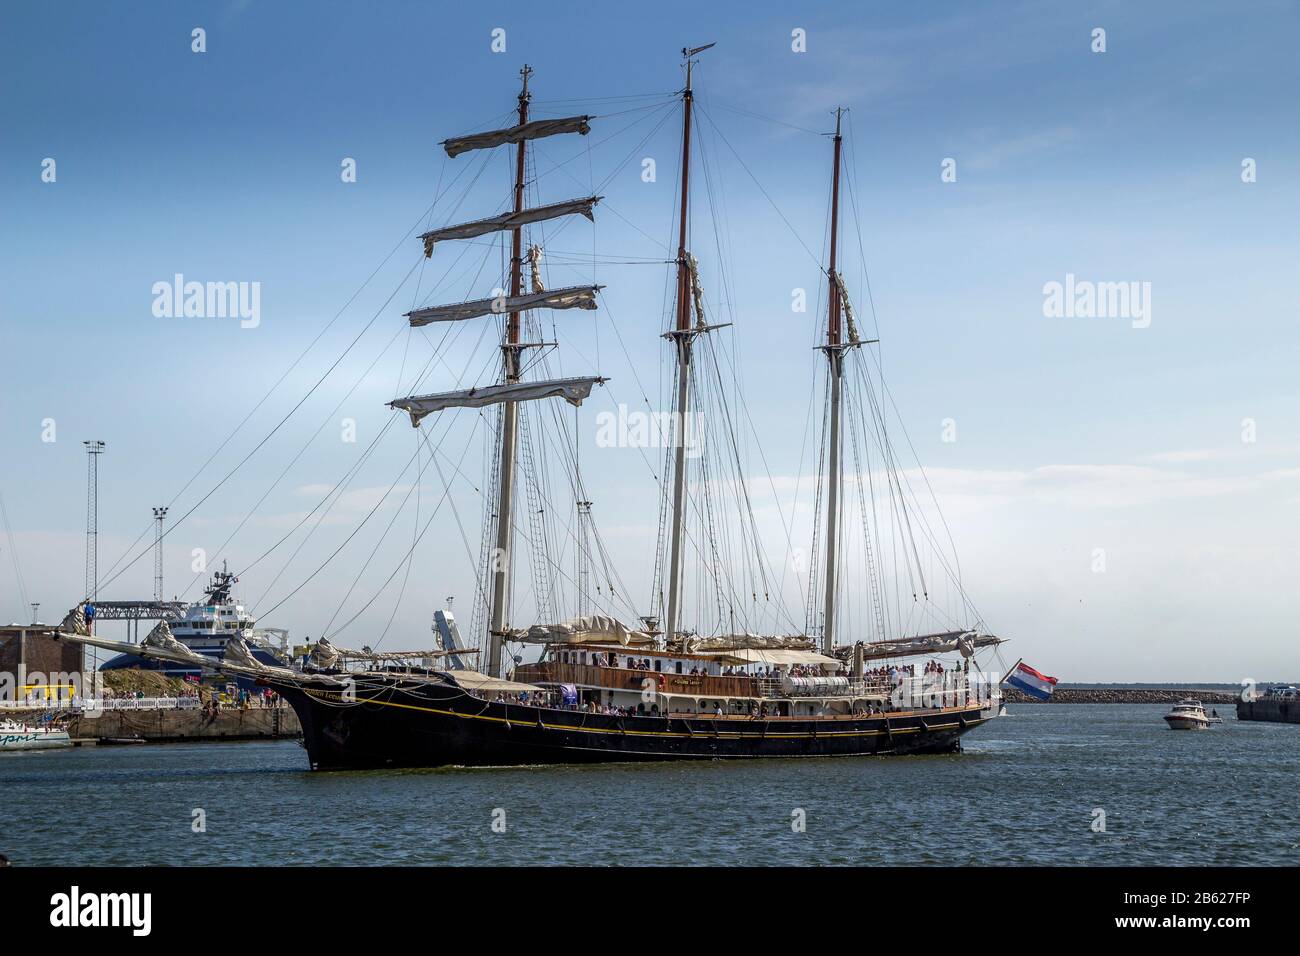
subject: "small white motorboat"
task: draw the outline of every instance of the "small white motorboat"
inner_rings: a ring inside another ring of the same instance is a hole
[[[1216,715],[1207,715],[1201,702],[1197,700],[1185,699],[1174,706],[1170,713],[1165,715],[1164,719],[1172,730],[1204,730],[1224,721]]]
[[[47,724],[39,725],[31,725],[8,719],[0,719],[0,752],[52,749],[72,746],[72,742],[66,729]]]

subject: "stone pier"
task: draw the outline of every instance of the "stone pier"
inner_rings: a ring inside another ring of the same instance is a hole
[[[71,719],[68,729],[73,740],[97,741],[107,739],[140,739],[156,742],[179,742],[213,740],[291,739],[301,736],[301,727],[293,710],[287,707],[226,709],[209,718],[199,710],[181,710],[173,709],[105,711],[94,717],[79,715]]]

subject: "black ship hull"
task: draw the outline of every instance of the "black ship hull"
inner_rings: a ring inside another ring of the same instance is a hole
[[[958,749],[960,736],[991,718],[996,711],[975,704],[965,707],[836,718],[762,718],[693,716],[616,716],[483,700],[450,683],[367,678],[351,700],[334,684],[306,679],[293,682],[267,681],[296,710],[313,770],[336,770],[398,767],[481,766],[718,759],[814,757],[950,753]]]

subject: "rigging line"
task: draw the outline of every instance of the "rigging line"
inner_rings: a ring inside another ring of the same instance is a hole
[[[580,472],[577,454],[578,442],[577,416],[579,409],[574,408],[575,423],[572,435],[573,445],[568,444],[570,434],[560,409],[552,407],[553,417],[560,425],[565,441],[551,441],[552,447],[559,447],[561,457],[570,468],[565,471],[575,501],[588,499],[586,486]],[[627,604],[628,609],[635,613],[637,609],[630,602],[630,591],[606,551],[593,515],[589,514],[585,529],[595,540],[597,549],[601,554],[602,568],[607,585],[613,593],[616,584],[620,595]],[[579,549],[584,543],[572,531],[569,535]],[[590,556],[590,548],[585,551]],[[544,442],[547,436],[543,433]]]
[[[674,91],[655,91],[646,93],[624,94],[616,94],[598,97],[584,97],[564,99],[539,100],[538,103],[578,103],[612,101],[669,97],[673,97],[677,95]]]
[[[545,257],[548,269],[553,260],[558,259],[562,260],[567,257],[579,262],[588,262],[592,257],[592,252],[585,251],[556,250],[547,245],[545,249]],[[622,258],[631,260],[630,264],[659,264],[665,262],[675,262],[675,260],[666,260],[656,257],[641,257],[628,254],[622,254]],[[467,246],[488,246],[495,249],[499,246],[499,240],[483,241],[473,239],[459,240],[460,244]],[[601,262],[611,262],[619,264],[614,258],[614,252],[595,256]]]
[[[561,169],[581,158],[583,154],[577,154],[563,161],[555,162],[550,160],[540,151],[535,141],[532,147],[534,158],[534,177],[529,181],[529,185],[535,185],[541,177]],[[649,119],[653,118],[655,113],[651,112],[636,120],[627,124],[605,137],[594,142],[588,142],[586,150],[588,152],[602,146],[632,129]],[[647,108],[663,110],[666,114],[671,115],[669,111],[672,101]],[[546,159],[551,165],[544,169],[537,169],[535,163],[536,158]],[[636,151],[640,146],[634,146],[632,152]],[[566,175],[573,176],[565,169]],[[579,185],[583,185],[580,181],[575,179]],[[608,177],[605,182],[609,181]]]
[[[596,192],[605,188],[667,121],[674,114],[666,109],[659,121],[628,153],[614,168],[612,172],[596,187]],[[654,244],[671,254],[671,247],[663,244],[642,229],[638,224],[624,216],[618,209],[605,200],[601,208],[612,214]],[[560,169],[579,186],[585,185],[564,167],[571,159],[552,166],[548,173]],[[552,238],[564,230],[573,220],[569,219],[559,225],[553,234]],[[545,155],[538,147],[534,146],[534,153],[545,160]]]
[[[785,535],[788,552],[792,554],[794,548],[793,544],[792,525],[786,518],[783,506],[776,488],[770,467],[765,455],[764,443],[757,430],[749,411],[747,403],[740,402],[739,405],[754,437],[759,456],[780,517]],[[801,604],[804,600],[802,589],[802,581],[796,576],[796,585],[800,591]],[[786,571],[784,564],[780,581],[784,582]]]
[[[533,105],[538,106],[608,102],[639,99],[659,99],[668,98],[675,99],[677,94],[673,92],[655,92],[657,93],[628,94],[600,97],[539,100],[533,101]]]
[[[802,132],[821,137],[828,136],[826,132],[810,129],[759,113],[734,107],[728,106],[713,96],[708,96],[709,101],[713,107],[752,118],[756,118]]]
[[[736,592],[729,565],[719,559],[717,552],[718,542],[712,517],[712,491],[706,454],[700,455],[695,465],[700,477],[696,483],[696,494],[690,496],[687,505],[700,527],[700,535],[696,534],[687,521],[683,523],[685,541],[691,545],[697,560],[697,571],[700,582],[707,581],[713,585],[712,592],[718,604],[718,626],[726,616],[724,612],[723,578],[733,597]],[[688,379],[690,390],[696,400],[695,407],[705,408],[699,392],[698,380],[693,363]],[[699,586],[701,605],[705,588]],[[706,440],[702,444],[708,448],[711,443]],[[702,616],[703,607],[696,612]]]
[[[390,629],[401,606],[409,580],[410,571],[413,564],[414,549],[419,540],[417,532],[419,527],[422,493],[417,483],[416,504],[412,529],[412,548],[405,563],[405,571],[400,589],[392,610],[383,630],[372,646],[377,648],[383,641]],[[417,450],[422,435],[417,432]]]
[[[381,439],[399,415],[393,414],[359,458],[353,462],[329,491],[287,532],[240,573],[241,577],[285,543],[316,514],[319,509],[324,508],[313,527],[286,560],[258,598],[250,606],[254,608],[260,607],[269,593],[310,539],[360,470],[368,460]]]
[[[603,307],[610,316],[610,324],[630,369],[646,408],[654,410],[637,372],[636,367],[630,356],[618,325],[603,293],[598,293]],[[661,480],[644,449],[638,444],[637,450],[651,475],[657,483]],[[614,401],[613,390],[608,388],[608,382],[606,386],[612,404],[617,410],[618,406]]]
[[[383,495],[337,548],[305,579],[287,595],[259,617],[264,618],[269,616],[277,609],[296,594],[308,583],[342,551],[361,530],[387,499],[400,480],[415,462],[418,455],[418,445],[416,454],[412,455],[403,469],[390,485]]]
[[[358,459],[351,464],[326,495],[291,529],[266,551],[239,573],[242,576],[280,547],[322,507],[346,486],[369,458],[386,432],[399,417],[396,413],[389,418]],[[260,604],[266,595],[287,569],[287,561],[256,603]],[[416,385],[432,365],[435,358],[430,358],[416,378]],[[291,563],[308,539],[304,539],[289,560]],[[450,330],[444,330],[443,343],[445,343]],[[332,504],[326,509],[326,513],[333,508]],[[306,536],[310,538],[315,529]],[[324,516],[317,523],[317,527]]]
[[[885,476],[891,490],[891,496],[896,512],[902,519],[901,530],[906,532],[907,537],[903,544],[911,544],[911,557],[915,560],[917,577],[921,584],[922,592],[928,598],[923,569],[916,544],[906,497],[899,479],[899,465],[891,442],[886,439],[882,444],[882,452],[885,456],[886,470]],[[916,600],[915,583],[913,583],[913,599]],[[911,578],[911,565],[909,561],[909,578]],[[877,416],[882,417],[878,410]]]
[[[443,495],[435,506],[430,514],[428,519],[411,546],[402,557],[384,582],[371,598],[353,615],[338,628],[331,636],[336,636],[344,631],[364,613],[381,596],[398,572],[414,552],[419,542],[424,536],[433,522],[441,508],[442,504],[446,501],[450,493],[449,487],[444,490]],[[468,440],[461,454],[462,461],[470,445]],[[333,555],[325,562],[327,563],[332,559]],[[474,439],[471,431],[470,440]],[[304,581],[300,588],[308,582]],[[286,601],[292,594],[285,598]],[[417,446],[417,455],[418,453],[418,444]]]
[[[374,324],[399,290],[419,265],[418,260],[380,308],[309,390],[261,440],[215,485],[162,534],[160,538],[166,538],[215,493],[220,488],[278,432],[336,368]],[[153,549],[152,545],[142,551],[103,584],[108,586]]]
[[[732,153],[759,190],[801,246],[818,265],[819,271],[823,268],[821,263],[809,248],[776,203],[767,192],[741,156],[728,140],[705,110],[699,106],[699,111],[707,120],[718,136]]]
[[[404,345],[402,358],[399,368],[399,372],[395,384],[399,389],[405,375],[405,369],[414,328],[407,323],[406,328],[407,335]],[[413,291],[411,308],[413,312],[417,308],[422,281],[426,265],[422,262],[417,278],[416,285]],[[442,180],[446,170],[447,162],[445,158],[440,166],[439,179],[435,191],[435,196],[440,192]],[[426,232],[432,224],[432,212],[424,222]]]
[[[865,258],[865,248],[862,237],[861,218],[858,210],[857,199],[858,192],[853,185],[856,181],[856,149],[852,113],[849,112],[849,145],[855,161],[848,165],[847,184],[858,244],[859,256],[863,272],[864,286],[867,292],[869,306],[872,316],[876,339],[880,338],[879,324],[868,270]]]
[[[814,483],[814,505],[812,515],[812,541],[808,572],[809,585],[807,595],[807,629],[810,634],[815,634],[819,625],[821,605],[817,602],[821,584],[822,510],[823,495],[828,483],[825,476],[829,428],[830,396],[830,372],[828,366],[824,372],[819,372],[814,378],[814,394],[818,383],[822,383],[822,408],[817,427],[817,460]]]
[[[420,446],[418,441],[413,459],[417,466],[416,478],[380,536],[360,569],[355,576],[323,630],[329,632],[338,616],[373,560],[391,530],[420,485],[424,472],[429,462],[420,463]]]
[[[961,571],[960,564],[960,559],[951,530],[941,509],[936,495],[929,481],[927,473],[919,458],[895,401],[892,392],[884,381],[882,376],[881,385],[900,424],[900,428],[917,463],[917,468],[920,473],[935,506],[936,512],[948,538],[954,561],[958,587],[960,588]]]
[[[486,495],[462,470],[459,463],[453,463],[449,457],[442,451],[440,446],[429,446],[435,455],[443,456],[456,475],[462,478],[474,491],[477,495],[486,500]],[[598,603],[593,597],[593,604],[598,606],[600,611],[616,618],[615,608],[608,603]],[[512,527],[515,534],[523,535],[524,529],[512,517]],[[554,570],[563,577],[572,585],[573,581],[561,567]],[[550,501],[545,501],[549,508]],[[636,610],[628,604],[629,609]]]
[[[885,637],[873,552],[871,528],[865,494],[863,477],[864,473],[863,456],[858,439],[859,430],[854,422],[863,417],[853,388],[846,390],[849,432],[851,442],[855,472],[854,481],[858,494],[858,501],[863,529],[862,545],[867,574],[868,593],[866,599],[872,606],[879,639],[884,641]]]
[[[761,581],[766,597],[771,591],[769,575],[774,576],[769,562],[765,561],[766,555],[761,551],[760,538],[747,480],[743,476],[744,469],[732,419],[731,409],[714,346],[711,340],[704,351],[711,361],[718,389],[718,399],[726,426],[725,434],[733,456],[740,493],[738,499],[743,498],[743,506],[748,518]],[[791,626],[795,625],[794,619],[785,605],[783,597],[778,592],[774,611],[779,609]]]
[[[948,564],[947,557],[939,545],[937,537],[929,524],[929,520],[921,509],[920,501],[904,473],[899,484],[899,493],[902,497],[906,485],[906,491],[910,493],[917,510],[917,516],[921,523],[923,533],[934,550],[935,555],[947,572],[950,580],[962,596],[971,612],[978,615],[978,611],[963,588],[961,583],[959,562],[955,569]],[[958,560],[954,541],[935,495],[922,466],[899,413],[896,404],[894,407],[895,415],[900,419],[900,425],[917,462],[917,466],[929,490],[937,514],[943,524],[949,540],[949,545],[952,550],[954,563]],[[888,443],[888,454],[893,457],[894,463],[893,467],[899,471],[896,458],[893,454],[892,443]],[[875,400],[874,392],[863,385],[874,406]],[[877,407],[874,413],[878,416],[883,414]],[[863,374],[859,365],[859,375]],[[893,403],[891,394],[891,405]]]
[[[881,356],[878,349],[874,356],[880,378],[881,390],[889,400],[914,456],[933,501],[940,520],[948,537],[956,568],[956,585],[969,603],[969,598],[960,586],[960,560],[951,531],[935,494],[913,445],[891,391],[885,381]],[[880,339],[879,324],[869,274],[865,259],[865,248],[862,237],[861,218],[858,209],[857,191],[854,186],[856,175],[854,171],[856,164],[852,162],[849,166],[848,185],[863,276],[876,337]],[[849,118],[849,132],[850,148],[856,158],[856,151],[852,113]],[[971,610],[975,610],[972,603]]]
[[[356,380],[345,395],[324,419],[313,434],[289,462],[257,501],[244,516],[236,527],[211,557],[212,564],[224,554],[225,550],[293,467],[307,451],[326,426],[330,424],[343,406],[366,378],[377,363],[392,347],[403,330],[399,327],[393,337],[377,355]],[[206,571],[199,571],[181,594],[183,599],[198,581],[205,575]]]
[[[200,466],[168,503],[169,508],[173,507],[180,497],[221,453],[229,443],[302,361],[401,247],[427,217],[431,215],[446,192],[437,194],[426,210],[420,214],[406,232],[325,326],[319,332],[240,422]],[[109,582],[116,579],[118,566],[154,526],[151,521],[107,571]],[[447,187],[449,192],[464,171],[465,167]],[[176,522],[169,527],[167,533],[180,522]]]
[[[675,104],[676,98],[671,96],[660,103],[653,103],[638,107],[634,107],[623,110],[610,113],[596,115],[591,118],[595,119],[610,119],[619,116],[642,111],[652,110],[666,106],[670,106]]]
[[[3,495],[0,495],[0,514],[3,518],[4,526],[9,547],[20,597],[23,605],[22,614],[26,614],[28,609],[31,605],[29,601],[24,578],[19,561],[15,539],[3,500]],[[21,616],[14,620],[21,620]]]
[[[466,555],[470,565],[471,577],[475,584],[478,599],[486,602],[488,598],[487,590],[484,586],[483,579],[478,572],[478,564],[471,547],[465,528],[453,499],[451,503],[454,517],[465,548]],[[418,434],[427,447],[436,471],[445,489],[449,490],[450,485],[437,460],[434,449],[428,445],[428,436],[420,429]],[[483,424],[485,419],[480,415],[474,429],[475,433]]]

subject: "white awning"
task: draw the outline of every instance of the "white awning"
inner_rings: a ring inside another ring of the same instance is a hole
[[[449,157],[454,157],[464,152],[510,144],[573,132],[585,135],[589,132],[589,115],[537,120],[505,129],[496,130],[449,139],[442,143]]]
[[[443,672],[457,682],[462,688],[473,691],[504,692],[514,693],[539,691],[543,689],[536,685],[497,678],[472,670],[448,670]]]
[[[759,663],[769,665],[826,665],[843,666],[843,662],[810,650],[800,650],[769,648],[736,648],[727,650],[702,652],[700,656],[706,656],[728,663]]]
[[[513,297],[504,296],[424,308],[405,313],[413,328],[436,322],[464,320],[490,314],[503,314],[522,311],[533,308],[593,310],[597,308],[595,294],[604,286],[579,286],[532,293]]]
[[[654,636],[648,632],[631,629],[613,617],[597,614],[573,618],[560,624],[537,624],[525,630],[517,630],[511,633],[511,638],[529,643],[548,644],[592,644],[630,646],[646,646],[654,643]]]
[[[564,379],[510,383],[479,388],[403,398],[388,403],[389,407],[400,408],[410,414],[413,425],[418,426],[422,418],[433,412],[452,407],[480,407],[512,401],[525,401],[553,397],[562,397],[572,405],[579,406],[589,396],[592,386],[608,380],[600,377],[577,377]]]

